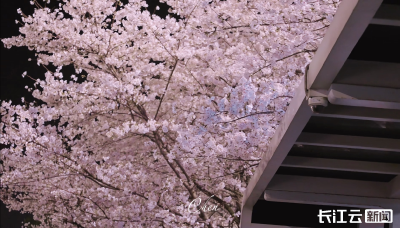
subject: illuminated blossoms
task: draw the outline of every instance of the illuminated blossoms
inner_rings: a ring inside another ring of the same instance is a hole
[[[240,207],[242,194],[269,141],[282,117],[307,64],[315,51],[339,3],[335,0],[277,0],[227,1],[166,0],[172,13],[182,18],[161,18],[148,12],[144,1],[86,0],[61,1],[58,9],[37,8],[33,15],[22,17],[21,36],[1,40],[7,46],[26,46],[37,53],[37,64],[58,66],[55,72],[46,72],[46,80],[37,80],[33,93],[34,97],[43,101],[43,105],[16,105],[3,101],[1,106],[2,128],[1,142],[10,146],[1,151],[2,167],[2,199],[11,209],[32,212],[43,227],[211,227],[223,226],[237,227],[240,221]],[[218,210],[188,210],[189,203],[198,198],[218,206]],[[61,68],[71,64],[76,68],[76,76],[65,77]],[[13,192],[18,193],[19,201],[12,197]],[[78,80],[83,73],[86,77],[83,82]]]

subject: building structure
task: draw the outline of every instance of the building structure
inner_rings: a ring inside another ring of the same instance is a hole
[[[303,82],[298,88],[271,142],[245,192],[242,207],[241,228],[248,228],[314,227],[311,225],[305,226],[292,220],[293,214],[287,214],[287,221],[274,221],[270,206],[278,207],[287,203],[309,205],[309,207],[355,208],[360,210],[377,208],[392,209],[394,213],[393,224],[359,224],[355,226],[360,228],[375,227],[400,228],[400,0],[343,0],[321,44],[307,69]],[[329,227],[345,227],[344,224],[333,224]],[[316,212],[314,220],[319,221]]]

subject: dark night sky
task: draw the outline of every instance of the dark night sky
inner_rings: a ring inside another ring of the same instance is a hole
[[[25,71],[31,72],[32,76],[35,75],[43,74],[44,70],[42,70],[32,61],[28,63],[28,58],[35,57],[33,53],[28,51],[26,47],[6,49],[2,43],[1,45],[1,71],[0,75],[1,79],[1,100],[12,100],[13,102],[21,102],[21,97],[27,95],[26,90],[23,88],[28,84],[33,85],[32,81],[26,77],[22,78],[21,74]],[[20,19],[20,17],[17,13],[17,9],[20,8],[27,14],[33,12],[28,0],[24,1],[1,1],[1,39],[17,35],[19,34],[19,26],[15,22],[16,19]]]
[[[21,74],[25,71],[32,72],[33,76],[44,72],[33,62],[28,62],[28,58],[34,56],[34,54],[29,52],[27,48],[16,48],[6,49],[2,43],[1,46],[1,66],[0,71],[1,87],[1,92],[0,101],[11,100],[15,103],[21,103],[21,97],[28,95],[24,89],[25,85],[33,85],[27,78],[22,78]],[[18,27],[15,23],[15,19],[20,19],[16,9],[21,8],[24,12],[28,13],[32,12],[31,6],[28,0],[24,1],[1,1],[1,39],[17,35],[18,35]],[[17,228],[21,227],[21,223],[28,214],[20,214],[17,210],[10,213],[3,203],[1,201],[1,228]]]

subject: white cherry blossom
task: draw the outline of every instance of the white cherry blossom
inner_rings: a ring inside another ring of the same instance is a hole
[[[35,219],[40,221],[42,227],[238,227],[240,220],[240,206],[243,192],[284,113],[305,70],[320,42],[339,3],[337,0],[224,0],[201,1],[197,0],[163,0],[171,7],[170,12],[180,16],[162,18],[145,10],[147,2],[138,0],[121,1],[111,0],[63,0],[56,8],[37,7],[32,15],[26,15],[19,9],[22,18],[21,35],[1,40],[6,47],[24,46],[36,52],[38,65],[58,68],[54,72],[48,71],[44,80],[37,80],[32,95],[43,104],[13,104],[4,100],[1,105],[1,143],[9,146],[1,151],[2,166],[1,187],[2,200],[10,209],[33,213]],[[190,202],[199,198],[204,202],[212,196],[208,203],[218,205],[219,211],[187,210]],[[61,67],[73,64],[77,75],[64,75]]]

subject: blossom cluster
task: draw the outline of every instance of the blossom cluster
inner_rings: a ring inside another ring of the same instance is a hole
[[[147,2],[139,0],[62,0],[56,8],[42,7],[34,0],[35,10],[31,16],[17,10],[22,16],[21,35],[1,40],[6,47],[25,46],[36,53],[38,65],[58,68],[46,73],[44,80],[36,79],[35,88],[28,88],[42,104],[27,103],[23,105],[3,101],[1,105],[1,143],[9,146],[1,151],[1,167],[2,199],[10,209],[33,213],[34,219],[41,222],[40,227],[172,227],[238,227],[240,222],[241,199],[245,188],[294,94],[293,90],[298,84],[340,2],[336,0],[255,0],[249,1],[227,0],[164,0],[174,17],[162,18],[146,10]],[[192,199],[212,197],[211,201],[221,209],[216,212],[191,212],[187,209]],[[65,78],[62,67],[74,65],[77,74]],[[85,81],[76,80],[85,74]]]

